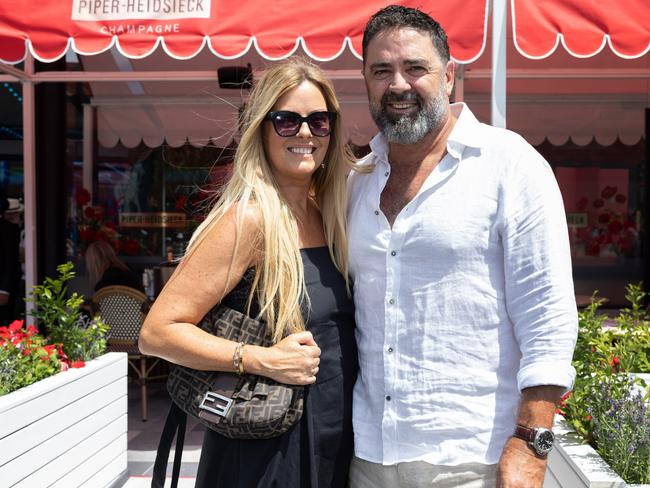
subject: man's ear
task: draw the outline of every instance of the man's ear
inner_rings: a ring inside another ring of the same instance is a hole
[[[447,96],[450,97],[452,93],[455,81],[455,73],[456,69],[455,62],[450,59],[447,63],[445,74],[445,83]]]

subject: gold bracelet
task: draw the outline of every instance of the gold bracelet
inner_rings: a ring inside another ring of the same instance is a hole
[[[245,345],[246,344],[242,343],[242,347],[240,348],[239,365],[238,373],[239,375],[243,375],[245,374],[243,358],[244,356],[244,349]]]
[[[244,374],[243,361],[243,348],[245,344],[243,342],[239,342],[235,348],[233,355],[233,367],[236,374],[242,375]]]

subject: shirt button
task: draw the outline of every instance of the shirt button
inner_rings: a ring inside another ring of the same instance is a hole
[[[395,302],[396,301],[392,298],[390,299],[389,300],[389,304],[394,304]]]
[[[392,347],[388,347],[387,351],[390,353],[394,352],[393,351],[393,348]]]
[[[387,397],[386,395],[386,400],[389,401],[391,400],[391,396],[389,394]]]
[[[389,172],[387,172],[389,171],[385,172],[385,176],[388,177],[389,176]]]
[[[377,210],[375,210],[374,213],[375,215],[379,215],[379,211]]]
[[[391,256],[396,256],[397,252],[396,251],[392,251],[391,254]]]

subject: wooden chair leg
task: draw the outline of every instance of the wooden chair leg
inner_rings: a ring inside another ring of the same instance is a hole
[[[147,375],[146,366],[146,358],[141,356],[140,365],[140,371],[141,393],[141,398],[142,418],[143,422],[148,420],[147,412],[148,414],[147,403],[147,394],[146,373]]]

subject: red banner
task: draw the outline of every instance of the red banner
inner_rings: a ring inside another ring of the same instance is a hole
[[[303,0],[244,1],[240,0],[15,0],[0,2],[0,62],[17,63],[25,57],[27,43],[36,58],[43,61],[52,61],[62,57],[70,46],[79,54],[95,54],[110,48],[115,42],[122,55],[133,58],[145,57],[161,44],[169,55],[176,58],[192,58],[207,44],[216,55],[223,58],[237,58],[253,47],[265,58],[273,60],[290,56],[301,44],[306,53],[318,60],[333,60],[349,47],[357,57],[361,57],[361,41],[363,29],[369,17],[380,8],[391,3],[417,7],[429,13],[441,23],[448,33],[452,55],[457,62],[468,63],[479,57],[485,46],[487,18],[487,0],[460,0],[440,2],[435,0],[391,1]]]
[[[561,42],[565,49],[575,57],[589,57],[595,55],[608,45],[613,52],[622,58],[636,58],[650,52],[650,0],[512,0],[512,10],[513,28],[515,44],[520,53],[529,58],[540,59],[549,56]]]

